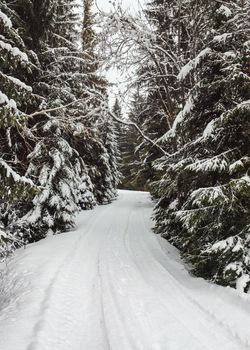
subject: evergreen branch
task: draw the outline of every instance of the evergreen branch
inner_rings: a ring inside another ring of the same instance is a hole
[[[146,135],[144,133],[139,127],[136,123],[130,121],[126,121],[121,119],[116,116],[113,112],[109,111],[109,115],[116,121],[120,123],[125,125],[134,127],[138,132],[144,139],[155,147],[156,147],[165,155],[169,156],[169,154],[160,146],[154,141],[152,140]]]
[[[34,113],[28,115],[29,118],[31,118],[35,116],[40,115],[42,114],[47,116],[50,117],[52,117],[47,114],[49,113],[64,109],[69,107],[70,106],[71,106],[76,103],[78,103],[82,101],[83,101],[83,99],[80,99],[73,101],[65,105],[44,110],[34,112]]]

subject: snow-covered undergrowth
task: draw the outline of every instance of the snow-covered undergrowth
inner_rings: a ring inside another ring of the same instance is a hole
[[[250,295],[237,292],[233,289],[216,286],[191,276],[179,257],[178,251],[161,238],[152,234],[150,217],[152,213],[152,205],[148,193],[121,191],[117,201],[107,206],[99,207],[95,210],[82,212],[78,218],[76,231],[50,237],[21,249],[16,252],[13,258],[1,266],[0,297],[0,350],[7,350],[181,350],[185,349],[190,350],[247,350],[250,345]]]

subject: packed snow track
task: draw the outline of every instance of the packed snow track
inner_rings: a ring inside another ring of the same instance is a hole
[[[250,296],[238,293],[234,290],[212,285],[200,279],[192,277],[178,257],[178,252],[165,241],[152,233],[150,218],[153,206],[147,193],[138,192],[120,191],[118,200],[110,205],[99,207],[95,210],[81,213],[78,218],[76,231],[48,238],[18,251],[8,264],[1,267],[0,304],[0,350],[185,350],[237,350],[250,349]]]

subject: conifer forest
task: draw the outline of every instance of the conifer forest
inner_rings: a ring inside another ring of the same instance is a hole
[[[182,331],[183,343],[175,347],[168,337],[145,340],[135,330],[137,322],[122,320],[122,301],[120,305],[120,329],[124,328],[129,336],[120,335],[117,344],[112,332],[115,311],[105,311],[105,281],[110,281],[107,290],[119,291],[113,305],[118,305],[123,288],[111,277],[120,275],[124,266],[145,264],[144,279],[149,270],[156,278],[148,284],[155,283],[157,275],[149,261],[153,253],[158,265],[170,257],[171,276],[180,275],[176,263],[189,272],[181,280],[192,279],[203,290],[214,288],[215,293],[230,293],[220,299],[234,298],[237,292],[246,299],[250,292],[250,0],[121,0],[0,0],[0,339],[1,335],[1,312],[5,315],[13,300],[19,300],[26,277],[18,278],[27,271],[19,266],[35,264],[35,255],[45,270],[34,269],[33,275],[54,270],[39,255],[51,261],[58,255],[58,268],[55,261],[49,263],[63,273],[77,259],[69,275],[77,274],[81,254],[89,262],[81,266],[91,273],[90,259],[96,255],[96,284],[101,296],[104,319],[109,345],[105,345],[100,334],[90,340],[91,329],[86,330],[84,345],[73,345],[79,334],[69,344],[43,340],[39,321],[30,346],[21,341],[12,346],[10,340],[0,340],[0,350],[183,350],[218,349],[218,341],[200,331],[202,341],[198,344]],[[234,328],[228,322],[220,336],[224,339],[229,328],[239,343],[230,335],[222,350],[249,350],[250,337],[245,328]],[[210,304],[196,291],[187,298],[186,306],[197,295],[193,305]],[[236,309],[229,312],[246,325],[250,320],[249,307],[239,317]],[[215,314],[221,327],[226,317],[216,312],[211,306],[203,320]],[[166,301],[172,297],[158,282],[157,293]],[[156,240],[169,247],[156,259]],[[108,267],[113,255],[120,268]],[[120,283],[132,279],[129,268]],[[162,316],[158,323],[174,324]],[[51,282],[55,288],[65,288],[64,284]],[[243,298],[236,302],[230,299],[229,305],[243,303]],[[171,280],[178,293],[185,287],[176,287]],[[89,288],[87,283],[82,276],[82,284]],[[178,338],[176,327],[171,332]],[[127,264],[127,253],[132,256]],[[87,305],[81,306],[87,314]],[[41,316],[46,326],[46,316]],[[121,239],[118,232],[125,232]],[[172,313],[178,314],[177,307]]]

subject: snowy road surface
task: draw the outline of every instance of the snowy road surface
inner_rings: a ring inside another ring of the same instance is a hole
[[[18,251],[15,257],[8,263],[7,270],[3,265],[0,288],[0,350],[185,350],[237,350],[250,349],[250,296],[241,294],[231,289],[211,285],[204,281],[190,276],[178,257],[178,252],[164,241],[150,232],[152,206],[148,193],[121,191],[117,201],[110,205],[100,207],[95,210],[81,213],[78,219],[78,227],[76,231],[52,237]]]

